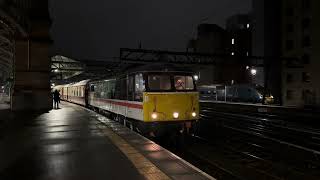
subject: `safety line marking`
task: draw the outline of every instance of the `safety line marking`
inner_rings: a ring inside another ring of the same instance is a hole
[[[103,133],[106,136],[111,140],[113,144],[117,146],[121,151],[132,163],[139,172],[145,178],[149,180],[167,180],[172,179],[169,177],[156,166],[140,153],[133,147],[122,138],[106,126],[102,126],[97,125],[97,126]]]

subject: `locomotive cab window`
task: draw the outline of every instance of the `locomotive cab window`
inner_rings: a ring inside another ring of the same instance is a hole
[[[171,90],[171,83],[170,76],[168,75],[149,75],[148,77],[148,81],[149,89],[153,91],[156,90]]]
[[[191,76],[174,76],[174,81],[175,89],[178,90],[194,90],[194,86],[193,77]]]

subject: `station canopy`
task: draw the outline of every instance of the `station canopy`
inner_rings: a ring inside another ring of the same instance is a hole
[[[51,58],[51,78],[52,82],[60,84],[63,83],[75,82],[80,81],[84,79],[97,79],[106,77],[114,74],[121,71],[121,67],[125,67],[120,63],[119,59],[97,60],[77,60],[67,57],[60,55],[56,55]]]
[[[267,57],[245,56],[241,57],[223,54],[209,54],[189,52],[183,52],[163,51],[157,50],[135,49],[121,48],[120,51],[119,57],[112,58],[101,60],[88,60],[80,59],[76,60],[60,55],[53,56],[51,69],[52,73],[52,80],[57,81],[64,81],[64,83],[73,82],[77,82],[86,79],[96,79],[109,77],[122,72],[130,68],[146,64],[158,63],[171,64],[177,64],[183,66],[187,66],[194,67],[198,65],[206,66],[207,65],[214,65],[216,66],[232,64],[239,64],[257,67],[264,67],[265,63],[265,60],[269,61],[276,58],[272,57]],[[289,59],[278,57],[277,60],[289,60],[293,63],[292,58]]]
[[[0,84],[3,84],[11,78],[12,78],[13,74],[14,50],[13,33],[10,30],[5,23],[0,20]]]

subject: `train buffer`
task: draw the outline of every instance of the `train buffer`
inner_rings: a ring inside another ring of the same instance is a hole
[[[62,102],[60,109],[40,114],[27,116],[28,115],[18,116],[11,120],[14,125],[8,125],[0,139],[0,179],[73,179],[77,180],[84,179],[162,179],[215,179],[151,141],[111,120],[107,119],[106,117],[79,106],[65,102]]]

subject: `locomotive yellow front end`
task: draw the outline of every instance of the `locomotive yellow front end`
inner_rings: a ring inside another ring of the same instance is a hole
[[[196,87],[195,81],[192,73],[184,72],[148,72],[145,76],[145,80],[146,90],[143,94],[143,121],[150,131],[159,134],[165,134],[168,132],[176,132],[176,130],[183,132],[190,132],[190,130],[199,118],[199,96]]]
[[[199,100],[198,102],[199,97],[198,92],[149,92],[145,92],[143,100],[143,113],[145,122],[174,122],[195,121],[199,119]]]

